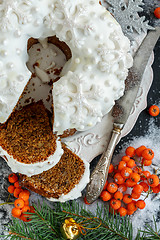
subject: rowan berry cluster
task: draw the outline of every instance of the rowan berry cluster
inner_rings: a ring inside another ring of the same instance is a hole
[[[146,192],[150,193],[151,192],[156,193],[160,192],[160,187],[159,180],[158,176],[149,172],[144,170],[144,166],[148,166],[151,165],[154,156],[154,152],[150,149],[145,147],[146,146],[141,146],[136,149],[130,146],[126,149],[125,154],[122,158],[118,165],[114,166],[111,164],[109,168],[109,176],[106,182],[100,197],[104,201],[108,201],[110,206],[110,212],[116,212],[120,214],[120,216],[131,215],[138,209],[144,209],[146,205],[144,200],[140,199],[142,192]],[[85,199],[85,203],[87,203],[86,198]],[[130,194],[127,193],[130,192]]]
[[[12,216],[18,218],[19,218],[25,222],[31,221],[30,220],[29,215],[25,214],[28,212],[34,212],[34,210],[33,206],[29,206],[29,199],[30,193],[28,190],[22,189],[22,188],[19,184],[18,177],[15,173],[11,173],[8,177],[8,181],[13,184],[8,187],[8,191],[11,195],[12,193],[16,199],[17,198],[14,202],[14,206],[15,206],[12,210]]]

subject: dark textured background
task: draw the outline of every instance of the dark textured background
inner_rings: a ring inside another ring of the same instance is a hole
[[[155,59],[152,68],[153,68],[154,76],[153,82],[149,92],[147,100],[148,106],[155,104],[160,104],[160,38],[155,47],[154,51],[155,55]],[[149,126],[149,122],[151,118],[148,113],[147,108],[140,114],[140,115],[134,127],[130,133],[120,141],[116,148],[115,154],[122,148],[124,143],[136,136],[144,136]],[[153,12],[156,7],[160,7],[160,0],[156,0],[152,1],[148,0],[144,0],[144,12],[139,14],[141,15],[145,15],[147,20],[149,20],[150,25],[154,26],[159,25],[160,25],[160,20],[154,18]],[[5,183],[4,177],[8,175],[10,171],[3,159],[0,158],[0,169],[1,167],[0,174],[0,202],[4,202],[7,200],[8,194],[5,188],[4,189]],[[10,218],[9,213],[11,208],[9,206],[8,208],[1,206],[0,209],[0,235],[4,233],[4,229],[8,224],[10,220]],[[156,118],[155,122],[158,127],[160,127],[160,116]],[[95,165],[99,157],[96,157],[91,164],[91,169]],[[4,239],[2,238],[0,237],[0,239]]]

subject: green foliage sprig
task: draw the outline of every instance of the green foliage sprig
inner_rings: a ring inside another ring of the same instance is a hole
[[[63,240],[60,230],[61,225],[67,217],[72,217],[78,223],[84,220],[88,228],[94,228],[96,229],[88,230],[87,231],[86,235],[81,235],[78,240],[97,240],[95,239],[104,240],[124,240],[133,240],[133,233],[132,224],[129,217],[122,217],[115,215],[110,214],[108,209],[103,206],[98,205],[94,215],[89,211],[86,210],[84,206],[82,206],[74,201],[68,203],[55,203],[53,209],[48,206],[45,202],[42,205],[34,206],[35,210],[35,213],[29,213],[32,220],[29,222],[25,223],[17,219],[12,219],[12,223],[9,227],[9,234],[3,239],[20,240],[24,239],[31,240]],[[150,226],[146,225],[146,227],[144,231],[139,230],[135,239],[138,240],[156,240],[160,239],[159,231],[157,230],[157,226],[155,220],[154,221],[155,225],[154,229]],[[99,221],[101,224],[97,229],[96,227],[99,225]]]

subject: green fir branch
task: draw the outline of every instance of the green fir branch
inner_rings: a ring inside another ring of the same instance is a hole
[[[19,240],[27,239],[28,240],[61,240],[63,239],[60,232],[60,227],[61,225],[67,217],[72,217],[75,221],[81,225],[81,221],[87,235],[81,235],[78,239],[89,240],[97,240],[95,239],[104,240],[133,240],[133,233],[132,224],[129,217],[121,217],[118,215],[113,215],[109,213],[109,209],[104,206],[97,205],[97,207],[95,215],[89,211],[86,210],[85,206],[82,206],[74,201],[68,203],[55,203],[52,210],[45,202],[41,205],[39,202],[37,206],[34,206],[35,210],[35,213],[28,213],[32,221],[25,223],[17,219],[13,219],[9,229],[10,234],[6,235],[4,239]],[[136,240],[152,240],[152,239],[156,240],[160,239],[159,232],[154,218],[155,225],[154,230],[151,226],[147,225],[145,231],[139,230],[135,239]],[[85,227],[89,228],[91,229],[85,229]],[[99,226],[100,222],[102,224]]]
[[[23,239],[30,240],[39,240],[42,238],[37,238],[39,237],[35,235],[34,230],[31,225],[30,227],[29,225],[24,223],[23,221],[19,221],[18,219],[14,218],[12,218],[12,224],[10,224],[9,229],[9,235],[8,235],[3,239],[8,239],[10,236],[10,240],[15,240],[13,239],[19,240]]]
[[[154,239],[155,240],[159,240],[160,238],[160,230],[158,231],[156,222],[154,217],[153,215],[154,228],[147,224],[145,226],[145,230],[140,230],[139,232],[143,233],[143,237],[144,235],[143,239],[146,240],[150,240]]]

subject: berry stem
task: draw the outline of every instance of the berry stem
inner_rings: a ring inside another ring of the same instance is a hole
[[[6,205],[9,204],[14,204],[14,202],[4,202],[6,203],[1,203],[0,206]]]
[[[153,193],[152,192],[152,191],[153,190],[149,189],[145,198],[144,197],[144,201],[148,198],[149,194]]]
[[[11,194],[9,193],[7,200],[7,202],[9,202]]]
[[[153,168],[154,170],[154,172],[157,176],[159,174],[157,174],[160,169],[160,168],[156,168],[158,169]]]

